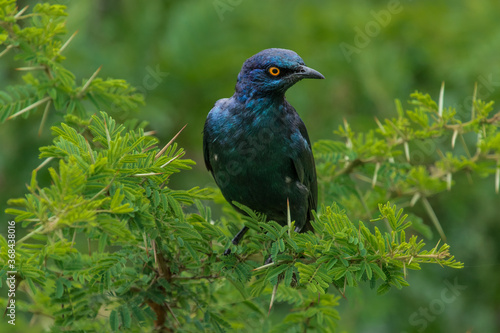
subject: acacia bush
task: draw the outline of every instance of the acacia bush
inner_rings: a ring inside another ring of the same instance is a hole
[[[29,319],[32,326],[51,331],[197,331],[219,332],[236,330],[252,332],[263,327],[268,331],[333,331],[340,316],[335,308],[348,287],[366,283],[382,295],[392,287],[401,288],[409,285],[406,279],[409,270],[419,270],[422,264],[436,264],[459,269],[464,265],[455,259],[446,243],[427,246],[422,239],[432,232],[416,214],[404,214],[401,208],[421,203],[444,241],[445,235],[427,198],[452,187],[454,173],[465,172],[493,178],[498,193],[500,150],[499,114],[493,114],[492,103],[473,100],[471,121],[463,122],[456,118],[454,109],[435,102],[426,94],[414,92],[409,103],[414,109],[404,110],[401,102],[396,102],[397,118],[376,122],[374,130],[356,134],[347,122],[338,128],[338,140],[322,140],[314,144],[321,201],[312,223],[315,233],[295,234],[292,221],[284,227],[241,205],[247,216],[242,216],[223,203],[218,189],[198,188],[179,190],[169,187],[169,180],[180,172],[187,172],[194,163],[174,141],[182,130],[167,143],[160,143],[153,133],[145,131],[148,125],[129,116],[122,124],[111,115],[113,110],[128,111],[137,110],[144,100],[126,81],[99,78],[99,69],[78,84],[73,72],[64,67],[63,51],[75,36],[65,37],[65,6],[42,3],[30,8],[18,9],[14,0],[0,1],[0,57],[12,56],[24,63],[23,83],[7,87],[0,92],[0,118],[4,126],[15,120],[41,111],[44,115],[38,130],[43,131],[48,112],[56,112],[62,121],[52,126],[53,144],[40,147],[41,165],[35,166],[24,197],[9,200],[6,212],[15,216],[16,229],[27,233],[15,239],[15,268],[9,267],[9,250],[14,248],[7,237],[0,236],[0,281],[4,282],[9,271],[16,271],[16,307],[19,325]],[[422,147],[423,140],[448,137],[450,143],[439,159],[412,160],[411,152]],[[276,323],[268,315],[274,303],[288,303],[291,309],[283,319]],[[238,247],[230,244],[231,237],[243,223],[251,229],[250,234]],[[223,217],[213,219],[210,208],[214,201],[225,206]],[[2,292],[0,303],[6,307],[11,299]],[[233,255],[223,256],[224,250],[231,245]],[[51,177],[49,182],[39,180],[42,173]],[[263,264],[270,254],[274,263]]]

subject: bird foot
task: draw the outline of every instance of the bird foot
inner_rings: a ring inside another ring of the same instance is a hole
[[[265,263],[266,265],[272,263],[273,261],[271,255],[268,255],[270,256],[266,259]]]

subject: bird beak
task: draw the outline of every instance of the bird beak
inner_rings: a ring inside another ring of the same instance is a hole
[[[304,65],[300,65],[297,69],[294,74],[299,78],[301,79],[305,78],[320,79],[325,79],[325,77],[319,72],[315,70]]]

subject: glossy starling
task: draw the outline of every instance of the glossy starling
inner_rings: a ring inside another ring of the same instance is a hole
[[[324,76],[317,71],[306,66],[301,58],[291,50],[273,48],[261,51],[245,61],[238,76],[234,96],[217,101],[207,117],[203,133],[204,158],[207,169],[211,172],[225,199],[240,211],[232,202],[235,201],[266,215],[268,220],[273,220],[282,225],[287,225],[287,199],[289,203],[291,219],[295,221],[295,230],[300,233],[311,229],[312,210],[317,208],[317,183],[315,165],[309,137],[305,126],[295,109],[285,100],[285,91],[303,78],[324,79]],[[233,244],[238,244],[248,228],[244,227],[233,239]]]

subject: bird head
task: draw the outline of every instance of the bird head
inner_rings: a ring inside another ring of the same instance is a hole
[[[239,74],[236,86],[236,92],[246,97],[268,95],[283,95],[285,91],[303,78],[325,79],[323,75],[314,69],[307,67],[301,57],[293,51],[285,49],[272,48],[261,51],[245,61]]]

